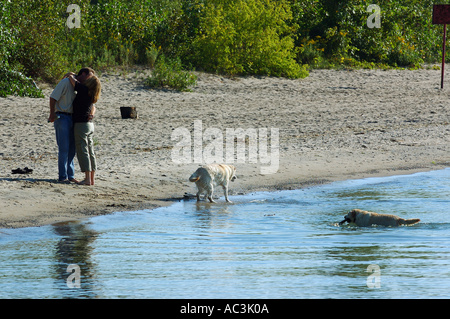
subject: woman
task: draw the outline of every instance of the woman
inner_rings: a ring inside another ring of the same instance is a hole
[[[94,177],[96,169],[96,157],[95,157],[93,141],[94,125],[92,121],[95,110],[95,104],[99,99],[101,91],[101,84],[98,78],[94,75],[85,80],[82,85],[77,79],[74,74],[70,74],[68,77],[77,94],[73,102],[73,113],[72,117],[74,125],[74,134],[77,156],[81,171],[85,173],[85,180],[79,183],[86,185],[94,185]]]

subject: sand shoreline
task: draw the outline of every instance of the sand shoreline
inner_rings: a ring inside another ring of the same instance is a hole
[[[96,150],[99,166],[95,187],[57,183],[57,150],[52,123],[48,125],[48,98],[53,88],[44,88],[45,100],[15,97],[0,98],[0,228],[12,228],[36,226],[85,218],[117,211],[130,211],[155,208],[182,199],[185,193],[195,193],[195,186],[187,180],[191,173],[198,167],[197,163],[178,164],[173,161],[172,151],[175,144],[171,137],[174,130],[181,127],[193,132],[195,121],[201,120],[203,130],[215,128],[224,133],[227,128],[279,128],[279,168],[276,174],[262,175],[260,171],[265,164],[236,163],[239,179],[231,185],[230,195],[246,194],[250,192],[300,188],[340,180],[403,174],[440,169],[450,166],[450,156],[447,149],[450,141],[450,109],[448,105],[449,91],[445,88],[440,90],[440,70],[379,70],[313,70],[307,79],[296,80],[262,77],[249,77],[233,79],[207,74],[199,74],[198,84],[191,92],[181,93],[164,90],[149,90],[141,84],[148,71],[139,70],[123,74],[102,73],[100,78],[103,85],[102,97],[97,106],[95,125]],[[139,118],[135,120],[121,120],[119,106],[136,106]],[[11,170],[28,166],[34,173],[27,175],[12,175]],[[77,179],[83,177],[76,160]],[[222,197],[217,205],[224,205]],[[218,190],[216,194],[222,196],[222,191]]]

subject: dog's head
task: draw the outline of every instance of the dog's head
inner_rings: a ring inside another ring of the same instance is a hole
[[[339,223],[339,225],[341,225],[346,222],[351,223],[355,223],[357,214],[359,213],[359,210],[357,209],[355,209],[348,212],[348,214],[344,216],[344,220]]]
[[[230,179],[232,182],[237,179],[236,174],[236,168],[232,165],[230,165],[231,170],[232,168],[232,173]]]

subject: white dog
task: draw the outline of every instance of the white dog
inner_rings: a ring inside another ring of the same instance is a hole
[[[355,224],[360,227],[368,227],[372,225],[391,226],[410,225],[418,223],[421,219],[404,219],[399,217],[395,215],[387,214],[380,214],[372,212],[360,210],[361,209],[353,209],[344,217],[345,219],[339,223],[340,225],[346,222]]]
[[[226,202],[231,202],[228,198],[228,187],[229,181],[233,181],[237,178],[235,174],[237,169],[232,165],[218,164],[211,164],[209,165],[205,165],[199,168],[190,176],[189,181],[195,182],[198,189],[197,195],[197,201],[201,200],[200,199],[200,194],[205,193],[205,199],[208,198],[210,202],[216,202],[212,199],[212,195],[214,190],[214,186],[219,185],[223,187]]]

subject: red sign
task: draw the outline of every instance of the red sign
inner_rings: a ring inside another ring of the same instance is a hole
[[[446,34],[447,24],[450,24],[450,5],[433,5],[433,9],[432,24],[443,24],[443,41],[442,58],[441,81],[441,89],[443,88],[444,76],[445,60],[446,38]]]
[[[432,24],[450,24],[450,5],[433,5],[433,9]]]

